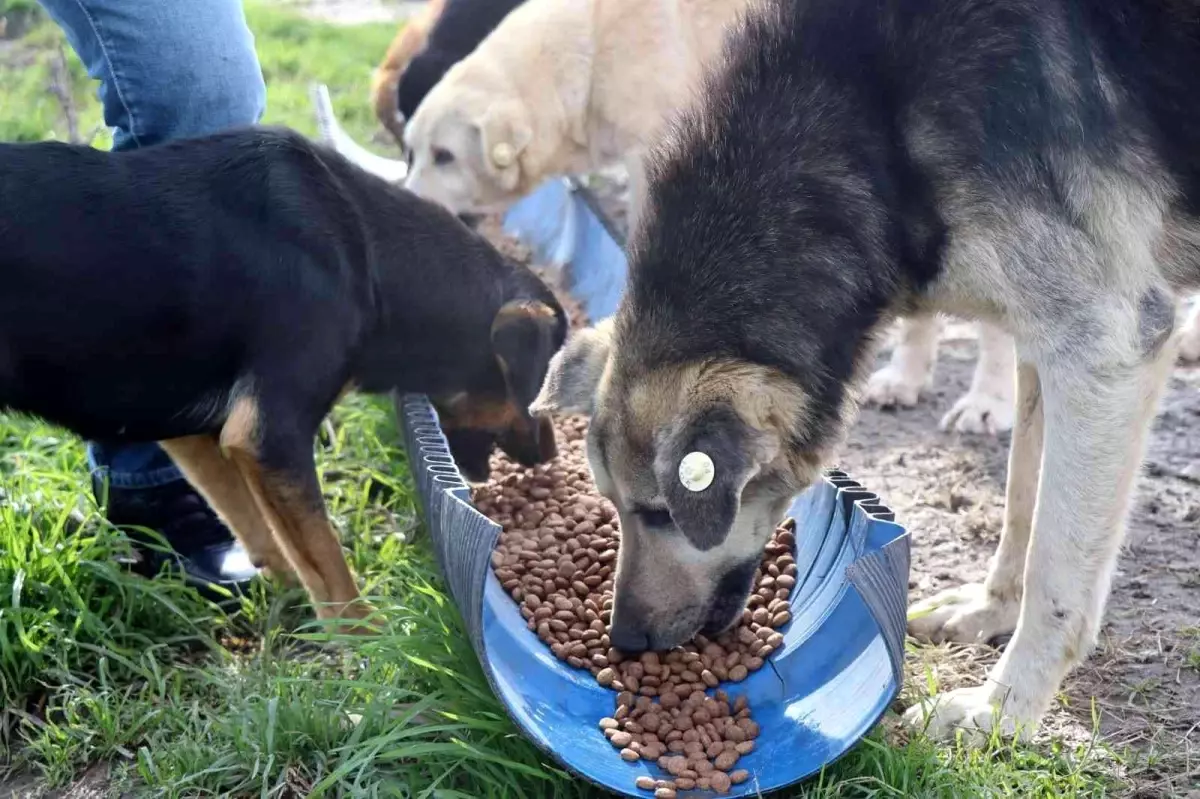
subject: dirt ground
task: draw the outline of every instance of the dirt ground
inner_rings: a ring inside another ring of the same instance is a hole
[[[1200,413],[1200,367],[1178,367],[1154,426],[1143,478],[1134,506],[1125,547],[1118,567],[1098,649],[1065,684],[1065,696],[1046,727],[1070,740],[1086,739],[1093,728],[1091,697],[1095,697],[1102,739],[1119,752],[1131,747],[1136,760],[1158,761],[1129,765],[1129,776],[1138,796],[1170,796],[1200,789]],[[912,601],[964,582],[981,581],[1001,530],[1008,440],[941,433],[937,421],[967,389],[975,363],[974,326],[953,323],[946,327],[933,392],[916,409],[893,411],[864,408],[841,456],[842,467],[881,496],[913,534]],[[975,665],[949,671],[960,681],[974,681],[994,659],[994,652],[982,651]]]

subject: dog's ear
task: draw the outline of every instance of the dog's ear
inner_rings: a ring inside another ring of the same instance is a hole
[[[543,383],[552,358],[562,346],[566,335],[566,317],[546,303],[534,300],[518,300],[507,303],[496,313],[491,328],[491,339],[494,353],[505,379],[510,397],[522,415],[527,414]]]
[[[519,157],[533,139],[533,131],[526,120],[521,103],[509,101],[492,104],[481,120],[480,131],[484,162],[503,189],[510,192],[516,189],[520,179]]]
[[[700,411],[662,438],[655,457],[655,475],[676,526],[696,548],[705,551],[720,545],[726,538],[737,516],[744,487],[778,453],[779,443],[775,436],[754,429],[741,418],[731,405],[716,404]]]
[[[561,414],[582,413],[590,416],[593,410],[598,387],[608,364],[611,350],[613,326],[611,318],[596,326],[580,330],[567,339],[566,345],[553,357],[540,392],[529,408],[532,414],[556,413]]]

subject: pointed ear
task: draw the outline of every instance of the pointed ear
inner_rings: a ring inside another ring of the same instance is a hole
[[[540,392],[529,408],[532,414],[552,413],[561,414],[582,413],[590,416],[593,410],[597,390],[608,365],[611,350],[613,326],[611,318],[596,326],[580,330],[569,337],[566,344],[553,358]]]
[[[730,405],[718,404],[703,410],[668,435],[658,449],[655,462],[656,477],[675,524],[696,548],[705,551],[720,545],[726,538],[738,514],[743,488],[778,453],[779,443],[775,436],[758,431],[748,425]]]
[[[523,107],[516,101],[495,103],[487,111],[480,124],[481,145],[485,164],[504,190],[509,191],[515,190],[520,179],[519,157],[532,141],[533,136],[532,129],[526,121]]]
[[[493,350],[505,379],[510,398],[522,415],[528,414],[528,409],[540,391],[552,358],[562,346],[566,336],[566,315],[545,303],[533,300],[519,300],[506,303],[497,313],[492,323],[491,336]]]

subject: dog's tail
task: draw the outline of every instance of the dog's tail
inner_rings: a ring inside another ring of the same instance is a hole
[[[404,161],[391,159],[376,155],[358,144],[344,131],[337,119],[328,89],[324,84],[314,84],[309,88],[316,118],[319,140],[364,170],[393,183],[399,183],[406,177],[408,168]]]
[[[402,135],[402,125],[398,116],[398,83],[414,57],[426,47],[430,31],[437,22],[444,10],[445,0],[428,0],[399,30],[372,76],[370,91],[370,100],[380,123],[399,139]]]

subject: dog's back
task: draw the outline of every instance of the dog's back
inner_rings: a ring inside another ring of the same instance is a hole
[[[448,0],[441,16],[430,32],[426,46],[412,61],[401,77],[398,86],[398,110],[405,120],[410,119],[422,100],[453,65],[471,53],[512,10],[525,0]]]
[[[0,381],[0,405],[29,409],[89,436],[171,437],[175,430],[108,429],[115,418],[166,420],[211,388],[231,386],[260,325],[303,324],[303,314],[363,292],[362,277],[345,266],[354,255],[341,249],[355,244],[354,218],[339,214],[338,192],[309,144],[296,134],[274,131],[239,132],[115,155],[59,143],[0,146],[0,348],[9,351],[8,380]],[[68,386],[82,382],[98,389],[83,405]],[[180,358],[196,351],[211,354],[204,362],[184,363]],[[213,408],[194,407],[195,414],[215,413],[222,397],[212,396]],[[299,269],[299,265],[316,261],[324,270]],[[181,428],[190,427],[196,419],[178,419]]]
[[[359,170],[340,157],[287,130],[250,129],[117,154],[57,143],[0,145],[0,364],[0,406],[33,412],[86,436],[161,440],[220,425],[233,384],[255,370],[281,368],[292,349],[304,351],[313,368],[341,369],[343,374],[322,376],[339,388],[351,379],[349,355],[378,320],[381,283],[388,282],[393,306],[429,287],[421,276],[445,273],[441,257],[488,285],[456,285],[465,306],[495,313],[514,270],[443,211]],[[477,343],[487,345],[488,314]],[[402,286],[404,274],[416,276],[418,285]],[[414,246],[423,237],[444,246]],[[315,371],[292,379],[318,381]],[[79,386],[89,386],[86,402],[78,396]]]
[[[1200,105],[1190,102],[1189,80],[1200,68],[1200,4],[1194,0],[1053,0],[921,0],[916,8],[907,0],[800,0],[768,4],[733,44],[730,67],[710,81],[709,91],[670,145],[669,177],[657,181],[655,240],[640,244],[655,264],[654,279],[676,284],[680,321],[728,317],[730,295],[704,292],[706,273],[724,268],[754,290],[811,303],[814,288],[791,253],[808,253],[812,230],[833,231],[863,255],[864,273],[846,280],[877,288],[881,308],[901,282],[918,291],[940,273],[947,214],[968,213],[961,203],[985,204],[998,198],[1043,196],[1087,205],[1104,199],[1094,192],[1118,185],[1140,194],[1175,194],[1177,206],[1194,216],[1200,196]],[[759,235],[777,239],[791,265],[718,258]],[[797,198],[794,187],[801,183],[820,195]],[[783,336],[780,351],[806,352]],[[857,231],[844,227],[858,217]]]

